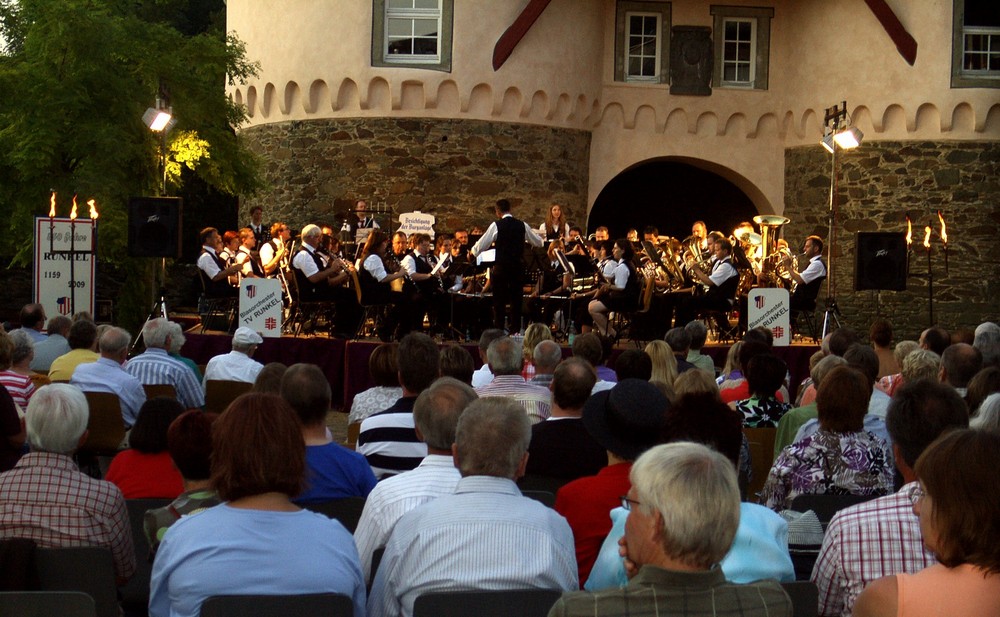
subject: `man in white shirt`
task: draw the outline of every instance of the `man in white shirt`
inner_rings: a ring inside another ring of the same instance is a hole
[[[96,362],[80,364],[73,372],[70,383],[85,392],[108,392],[118,396],[120,403],[123,422],[128,428],[135,424],[141,408],[147,399],[142,383],[123,369],[123,364],[127,360],[131,335],[121,328],[113,327],[105,331],[98,341],[101,356]]]
[[[459,417],[470,403],[478,398],[469,386],[452,378],[444,377],[434,382],[429,388],[419,395],[414,405],[413,413],[417,437],[427,445],[427,455],[415,469],[383,480],[369,494],[354,537],[361,558],[362,572],[367,582],[373,577],[372,556],[376,550],[384,547],[398,520],[409,511],[440,496],[452,494],[461,476],[453,461],[451,450]]]
[[[242,264],[227,265],[219,256],[217,251],[221,241],[217,228],[209,227],[200,231],[200,238],[202,245],[202,249],[197,261],[197,265],[201,273],[206,297],[217,297],[235,296],[238,292],[229,284],[228,279],[230,275],[235,274],[241,270]]]
[[[231,352],[211,358],[206,366],[203,383],[212,380],[227,380],[254,383],[263,365],[251,358],[259,345],[263,343],[263,338],[253,330],[245,326],[237,329],[233,335]]]
[[[815,309],[815,300],[823,281],[827,275],[826,264],[822,261],[823,241],[817,236],[809,236],[805,241],[803,247],[803,254],[809,261],[805,269],[799,272],[794,269],[791,255],[784,257],[784,264],[790,275],[796,284],[796,288],[790,300],[790,307],[792,311],[810,311]]]

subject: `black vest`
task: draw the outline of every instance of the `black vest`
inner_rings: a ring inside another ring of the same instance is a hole
[[[496,222],[497,230],[495,242],[496,254],[496,263],[514,266],[521,264],[523,258],[525,238],[525,227],[523,222],[511,216],[505,216]]]
[[[806,284],[798,284],[792,296],[792,301],[796,308],[808,310],[815,308],[815,302],[826,276],[826,274]],[[820,260],[824,267],[824,271],[826,271],[826,263]]]
[[[198,270],[203,282],[206,296],[211,297],[220,297],[233,295],[233,291],[226,277],[214,282],[200,267]],[[203,247],[200,253],[206,253],[210,255],[220,270],[224,270],[228,265],[221,259],[217,253],[208,250]]]
[[[299,292],[299,299],[306,302],[318,300],[322,298],[322,293],[320,285],[325,285],[325,282],[315,283],[311,282],[299,268],[293,267],[296,282]],[[309,256],[315,263],[319,271],[325,270],[321,257],[314,251],[309,251],[303,245],[298,252],[304,251],[308,252]]]
[[[727,279],[721,285],[711,285],[708,290],[706,295],[713,298],[727,300],[731,300],[735,298],[740,278],[738,271],[736,271],[736,274]],[[718,264],[720,268],[722,263],[727,262],[733,267],[731,259],[728,257]]]

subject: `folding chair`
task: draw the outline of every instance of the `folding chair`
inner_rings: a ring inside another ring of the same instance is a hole
[[[89,408],[89,416],[87,429],[89,432],[87,440],[78,451],[79,455],[108,456],[112,457],[120,451],[126,434],[125,426],[122,418],[120,400],[116,394],[101,392],[84,392]]]
[[[345,595],[329,593],[319,594],[285,595],[244,595],[214,596],[207,599],[202,603],[199,617],[353,617],[353,599]]]
[[[419,596],[414,603],[413,617],[465,617],[469,615],[480,617],[546,617],[554,604],[563,593],[558,590],[526,589],[495,591],[451,591],[426,593]]]
[[[789,596],[792,602],[793,613],[793,617],[818,617],[818,589],[815,583],[809,581],[781,582],[782,587]]]
[[[205,383],[205,410],[218,413],[222,413],[229,405],[233,401],[241,395],[252,390],[253,384],[247,382],[228,380],[207,380]]]
[[[753,478],[747,489],[747,495],[752,498],[762,490],[774,460],[773,455],[776,428],[754,428],[744,427],[742,430],[748,441],[750,453]]]
[[[171,384],[144,384],[143,386],[147,399],[150,399],[158,397],[165,397],[177,400],[176,388]]]
[[[337,520],[351,533],[355,532],[365,504],[365,497],[348,497],[319,503],[299,504],[304,508]]]
[[[70,591],[15,591],[10,592],[0,592],[0,615],[7,615],[19,617],[96,617],[96,608],[93,598],[86,593]]]
[[[71,548],[36,549],[36,565],[42,591],[72,591],[85,593],[93,599],[97,617],[118,617],[119,611],[113,562],[110,550],[103,547],[75,547]]]
[[[149,558],[150,547],[143,528],[144,515],[147,510],[163,507],[171,503],[171,499],[127,499],[126,504],[128,512],[137,568],[135,573],[125,586],[121,588],[122,604],[123,608],[127,614],[141,614],[148,609],[151,572],[152,565]]]

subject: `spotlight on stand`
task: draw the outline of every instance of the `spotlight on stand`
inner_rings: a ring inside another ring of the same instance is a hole
[[[833,154],[835,145],[833,132],[825,132],[820,144],[829,152]]]
[[[848,128],[834,135],[834,140],[840,149],[852,149],[859,146],[863,138],[863,133],[855,127],[848,127]]]
[[[143,122],[149,129],[155,132],[169,132],[178,121],[172,116],[172,108],[163,105],[161,99],[157,98],[155,108],[151,107],[147,109],[143,116]]]

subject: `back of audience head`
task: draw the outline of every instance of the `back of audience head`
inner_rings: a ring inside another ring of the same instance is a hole
[[[709,394],[716,400],[721,401],[721,394],[718,385],[713,378],[707,371],[699,370],[689,370],[678,376],[673,385],[675,399],[679,399],[688,394],[698,393]]]
[[[950,385],[957,388],[966,388],[971,380],[982,368],[982,354],[972,346],[966,343],[955,343],[946,348],[941,357],[940,377]]]
[[[296,413],[303,426],[309,427],[323,424],[331,406],[332,394],[330,384],[322,370],[314,364],[298,363],[289,367],[282,376],[280,388],[280,395]]]
[[[887,410],[886,425],[898,459],[912,470],[922,452],[943,433],[954,428],[963,428],[969,426],[969,415],[965,403],[952,387],[930,380],[919,380],[903,384],[894,394]]]
[[[764,344],[769,350],[773,345],[773,333],[769,329],[762,327],[757,327],[747,331],[746,335],[743,338],[744,341],[751,342],[758,342]]]
[[[910,383],[922,379],[937,380],[941,365],[939,356],[935,353],[926,349],[916,349],[910,353],[905,357],[901,366],[901,373],[905,382]]]
[[[212,426],[219,415],[215,413],[189,409],[176,418],[169,426],[167,432],[167,447],[175,466],[185,480],[207,480],[211,477]]]
[[[710,393],[689,393],[679,397],[667,412],[662,433],[664,442],[691,441],[709,446],[721,453],[736,467],[738,463],[742,444],[742,417],[718,398]]]
[[[919,345],[916,341],[910,340],[905,340],[897,343],[893,350],[893,355],[898,367],[902,367],[905,357],[915,350],[919,349]]]
[[[233,501],[246,497],[272,492],[294,497],[301,492],[305,479],[305,445],[296,413],[282,397],[270,394],[246,393],[234,400],[214,424],[212,432],[212,483],[222,501]]]
[[[24,330],[15,330],[8,335],[11,344],[11,348],[9,361],[5,362],[3,358],[0,358],[0,367],[5,369],[11,366],[16,366],[33,357],[34,347],[34,342],[30,335]]]
[[[93,322],[85,320],[80,320],[73,323],[71,327],[67,340],[71,349],[94,349],[97,335],[97,327]]]
[[[787,371],[787,365],[783,360],[769,353],[764,353],[755,356],[751,359],[745,371],[750,394],[764,399],[773,397],[783,384]]]
[[[620,354],[616,360],[615,365],[615,371],[618,379],[622,379],[633,378],[648,381],[651,379],[653,370],[652,363],[650,356],[643,351],[636,349],[627,349]]]
[[[529,324],[525,330],[523,341],[523,348],[526,354],[532,353],[535,347],[539,342],[547,340],[553,340],[551,329],[545,324],[535,322]]]
[[[450,377],[466,384],[471,384],[473,375],[475,371],[474,361],[472,356],[466,348],[456,344],[450,344],[445,346],[441,349],[439,363],[439,375],[442,377]]]
[[[1000,475],[996,472],[1000,463],[1000,433],[971,430],[955,430],[938,439],[917,460],[915,470],[927,497],[917,502],[921,519],[925,518],[923,508],[931,508],[929,521],[933,529],[933,552],[942,565],[951,568],[964,564],[974,565],[993,575],[1000,573],[1000,502]]]
[[[668,330],[664,336],[664,340],[670,347],[674,354],[685,354],[689,351],[691,344],[691,337],[688,331],[683,327],[675,327]]]
[[[369,358],[369,371],[376,386],[381,387],[399,387],[398,350],[398,343],[383,343],[377,346]]]
[[[719,563],[730,549],[738,527],[740,510],[740,497],[734,465],[721,454],[701,444],[681,442],[656,446],[648,451],[636,461],[631,470],[630,477],[639,508],[648,516],[658,512],[662,520],[662,549],[668,557],[700,570],[707,570]]]
[[[613,388],[596,393],[588,398],[583,411],[583,423],[589,434],[615,458],[625,461],[633,461],[645,451],[658,443],[665,413],[671,407],[670,399],[655,385],[647,381],[635,379],[625,379],[618,382]]]
[[[879,361],[875,352],[871,347],[859,343],[855,343],[850,346],[842,356],[849,366],[857,370],[869,380],[870,386],[874,386],[878,378],[879,366]]]
[[[700,351],[705,345],[707,338],[707,328],[703,321],[697,320],[693,320],[684,326],[690,337],[690,350]]]
[[[0,328],[0,370],[5,370],[9,369],[12,363],[13,349],[13,343],[9,334],[2,328]]]
[[[921,333],[919,341],[921,348],[932,351],[940,356],[951,343],[950,332],[939,326],[934,326],[925,330]]]
[[[98,343],[100,353],[107,358],[121,359],[118,361],[123,361],[127,358],[127,353],[131,340],[131,334],[122,328],[114,327],[109,327],[101,336]]]
[[[180,324],[172,321],[168,321],[167,324],[169,338],[169,349],[167,349],[168,353],[173,354],[179,354],[186,341],[186,338],[183,333],[183,330]]]
[[[996,432],[1000,433],[1000,393],[995,392],[986,397],[979,407],[976,414],[970,420],[969,426],[975,429]]]
[[[22,307],[19,314],[19,320],[21,327],[28,329],[39,329],[43,327],[45,322],[45,313],[42,304],[30,303]]]
[[[451,377],[441,377],[419,395],[414,405],[413,416],[418,435],[427,446],[431,449],[450,453],[452,445],[455,441],[456,429],[460,417],[469,405],[479,397],[469,385]]]
[[[553,340],[549,339],[541,341],[534,346],[532,355],[533,363],[538,373],[551,374],[562,360],[562,348]]]
[[[842,356],[852,344],[860,342],[860,338],[854,330],[848,327],[841,327],[830,333],[829,345],[830,353],[838,356]]]
[[[590,332],[577,335],[572,346],[572,353],[574,357],[579,357],[585,360],[595,367],[601,366],[602,354],[601,341],[597,334],[593,332]]]
[[[843,366],[833,368],[823,379],[816,396],[818,420],[822,429],[835,433],[851,433],[861,431],[872,390],[865,376],[853,368]]]
[[[563,410],[581,411],[589,396],[596,381],[595,369],[587,362],[580,358],[569,358],[558,365],[553,374],[553,378],[550,386],[553,404]]]
[[[982,402],[992,393],[1000,392],[1000,367],[987,367],[980,371],[970,380],[965,398],[970,414],[975,415]]]
[[[729,378],[731,372],[738,370],[742,370],[739,360],[739,355],[742,349],[743,341],[741,340],[735,342],[728,350],[722,373],[724,377]]]
[[[828,355],[823,358],[814,366],[810,372],[810,378],[812,379],[814,387],[818,389],[823,380],[830,370],[838,366],[846,366],[847,362],[841,356]]]
[[[482,475],[516,480],[522,473],[531,436],[531,424],[522,407],[511,399],[500,397],[486,397],[472,402],[458,420],[454,450],[456,465],[463,477]]]
[[[438,377],[440,352],[433,339],[423,333],[410,333],[403,337],[399,344],[397,352],[397,366],[400,384],[404,389],[413,394],[417,394],[427,388]]]
[[[490,369],[495,376],[514,375],[519,375],[523,368],[523,347],[520,341],[512,337],[504,336],[492,342],[487,352],[487,357]]]
[[[46,330],[50,336],[56,334],[66,337],[72,325],[72,320],[64,315],[56,315],[48,320]]]
[[[142,331],[143,342],[146,348],[166,349],[171,327],[170,328],[168,320],[161,318],[156,318],[148,320],[143,326]]]
[[[280,362],[268,362],[259,372],[253,386],[252,391],[260,393],[280,394],[281,381],[288,368],[286,365]]]
[[[893,329],[891,323],[887,320],[883,318],[878,318],[872,322],[869,331],[869,338],[874,345],[881,348],[888,348],[891,343],[893,335]]]
[[[950,335],[951,344],[961,343],[965,343],[969,345],[973,345],[975,337],[974,330],[965,327],[961,327],[952,331]]]
[[[977,327],[973,345],[982,353],[984,366],[1000,366],[1000,326],[991,322],[985,322]]]
[[[149,454],[155,454],[167,450],[167,432],[171,423],[184,412],[184,408],[176,399],[165,397],[156,397],[146,401],[142,406],[135,422],[129,434],[129,446],[136,451]]]
[[[650,380],[665,383],[672,386],[678,377],[677,368],[677,360],[671,348],[665,341],[657,340],[652,340],[643,349],[650,359],[652,367]]]
[[[33,451],[70,455],[78,448],[87,429],[89,417],[89,407],[84,394],[77,388],[68,384],[49,384],[36,391],[30,400],[25,415],[25,425],[28,443]]]
[[[758,340],[743,340],[738,353],[739,365],[745,379],[750,361],[756,356],[769,353],[769,347]]]
[[[483,330],[478,343],[481,359],[485,362],[486,360],[487,352],[490,345],[493,341],[506,335],[504,331],[505,330],[494,328]]]

